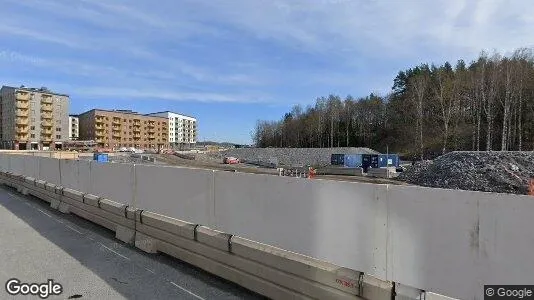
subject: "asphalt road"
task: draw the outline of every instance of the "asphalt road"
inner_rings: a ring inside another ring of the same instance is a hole
[[[114,239],[114,233],[74,215],[66,215],[50,208],[48,203],[30,196],[23,196],[8,188],[0,186],[0,299],[39,299],[39,296],[12,296],[7,293],[5,285],[9,279],[16,278],[25,283],[42,283],[52,279],[63,286],[63,293],[58,296],[52,296],[47,299],[237,299],[265,299],[258,295],[171,257],[161,254],[148,254]]]

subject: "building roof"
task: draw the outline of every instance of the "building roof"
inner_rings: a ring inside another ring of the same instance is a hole
[[[121,114],[125,114],[138,116],[143,117],[143,116],[148,117],[159,118],[166,119],[168,118],[163,117],[147,115],[148,114],[141,114],[137,112],[135,112],[131,110],[119,110],[121,109],[115,110],[97,109],[93,109],[80,114],[81,115],[86,114],[91,112],[94,111],[99,111],[115,113]]]
[[[29,92],[47,93],[59,96],[64,96],[69,97],[69,95],[68,94],[58,93],[52,91],[45,87],[37,88],[32,88],[23,86],[19,87],[6,86],[2,86],[2,88],[8,88],[12,89],[21,90]]]
[[[161,111],[163,112],[158,112],[147,114],[148,115],[152,115],[164,113],[171,113],[191,118],[196,119],[195,117],[189,116],[184,114],[171,111]]]

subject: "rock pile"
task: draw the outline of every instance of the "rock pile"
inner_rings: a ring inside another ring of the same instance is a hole
[[[309,165],[318,167],[330,165],[332,154],[379,154],[376,151],[368,148],[342,147],[338,148],[246,148],[232,149],[214,154],[221,159],[226,156],[238,157],[241,161],[263,165],[284,166],[288,167],[305,166]]]
[[[427,161],[421,162],[407,168],[398,178],[409,183],[423,186],[478,191],[521,194],[527,194],[529,180],[534,177],[534,152],[452,152],[439,157],[433,161]]]

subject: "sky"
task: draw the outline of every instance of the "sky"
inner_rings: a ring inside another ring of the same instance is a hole
[[[71,99],[71,114],[77,114],[94,108],[111,109],[129,109],[143,113],[167,110],[194,116],[198,119],[199,140],[225,141],[249,144],[257,120],[278,120],[295,105],[312,105],[317,97],[331,94],[365,96],[372,92],[382,94],[389,93],[394,78],[399,71],[421,63],[472,60],[483,50],[509,53],[518,47],[534,47],[534,1],[428,0],[382,1],[374,0],[41,0],[0,0],[3,9],[0,24],[0,85],[46,87],[56,92],[69,94]]]

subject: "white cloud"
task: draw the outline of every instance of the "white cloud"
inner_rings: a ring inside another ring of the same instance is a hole
[[[76,94],[91,97],[106,97],[122,99],[128,99],[143,100],[154,99],[178,101],[220,102],[235,103],[259,103],[269,101],[266,97],[256,95],[234,94],[228,94],[209,92],[191,92],[168,89],[149,87],[132,88],[102,87],[75,87]]]

